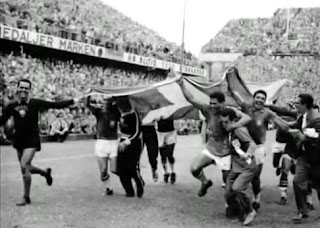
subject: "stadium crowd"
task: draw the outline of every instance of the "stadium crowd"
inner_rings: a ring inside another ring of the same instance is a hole
[[[8,1],[0,1],[0,11],[1,13],[0,20],[2,24],[38,32],[89,43],[136,54],[174,62],[180,62],[181,50],[177,45],[167,41],[154,31],[134,21],[112,8],[98,1],[90,0],[78,0],[70,1],[64,0],[56,1],[29,0],[31,1],[12,0]],[[184,51],[184,58],[185,64],[194,66],[198,65],[197,60],[191,53]]]
[[[289,81],[283,89],[283,94],[286,96],[281,96],[280,99],[285,104],[292,101],[298,94],[304,91],[308,91],[313,94],[316,98],[320,97],[320,86],[319,82],[320,68],[319,59],[308,56],[300,56],[281,58],[283,57],[261,56],[244,56],[238,58],[235,63],[236,67],[237,67],[242,78],[246,81],[262,83],[269,82],[281,79],[288,79]]]
[[[16,88],[16,82],[21,78],[27,78],[32,81],[33,85],[32,93],[36,97],[43,99],[60,100],[66,98],[77,97],[94,87],[107,87],[109,88],[137,86],[152,84],[164,80],[167,76],[158,72],[136,71],[132,69],[119,68],[115,67],[106,67],[78,64],[71,61],[46,60],[35,58],[28,56],[24,53],[20,55],[11,54],[7,55],[4,54],[0,55],[0,67],[2,71],[1,86],[5,92],[5,96],[13,97],[14,92]],[[96,121],[93,115],[84,104],[80,104],[80,107],[66,108],[62,111],[52,110],[42,113],[40,120],[40,126],[41,134],[46,135],[51,135],[56,122],[62,119],[66,123],[69,133],[95,134],[96,130]],[[177,126],[180,130],[181,134],[188,134],[190,131],[195,132],[199,123],[191,120],[179,121]]]
[[[216,36],[203,46],[202,52],[225,52],[253,54],[258,54],[275,52],[292,53],[298,52],[319,53],[320,49],[320,8],[290,8],[288,9],[278,9],[271,18],[243,19],[235,19],[231,20],[220,30]],[[287,10],[289,10],[289,23],[287,23],[288,15],[287,14]],[[287,24],[290,26],[287,28]]]

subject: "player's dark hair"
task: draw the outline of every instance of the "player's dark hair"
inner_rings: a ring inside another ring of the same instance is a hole
[[[313,104],[313,109],[318,109],[316,110],[320,111],[320,109],[318,105],[316,103],[314,106]]]
[[[223,109],[219,112],[220,116],[225,117],[230,117],[228,118],[232,121],[236,119],[237,117],[236,113],[233,109],[229,108],[225,108]]]
[[[211,94],[210,93],[210,98],[215,99],[217,99],[219,103],[221,103],[225,102],[225,95],[221,92],[215,92]]]
[[[306,105],[307,109],[311,109],[314,105],[314,99],[312,95],[310,94],[304,93],[300,93],[298,97],[300,98],[300,102],[302,105]]]
[[[130,110],[132,107],[128,96],[120,96],[116,98],[114,99],[116,99],[116,103],[119,108],[123,110],[123,109],[128,110]]]
[[[267,94],[266,91],[262,90],[259,90],[255,91],[255,92],[253,96],[256,97],[257,94],[262,94],[266,97],[264,98],[267,98]]]
[[[27,79],[21,79],[17,82],[17,86],[19,86],[21,82],[24,82],[29,84],[30,90],[32,86],[32,85],[31,81]]]

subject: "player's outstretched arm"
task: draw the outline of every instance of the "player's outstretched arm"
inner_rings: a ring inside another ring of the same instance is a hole
[[[233,124],[229,127],[226,129],[229,131],[236,129],[243,126],[245,126],[253,119],[250,116],[243,112],[233,107],[229,107],[231,108],[235,111],[237,116],[240,119],[235,123]]]
[[[182,75],[178,76],[176,76],[177,78],[177,82],[179,85],[187,101],[189,102],[197,108],[201,110],[203,110],[204,107],[209,106],[209,104],[203,102],[196,99],[186,87],[184,83]]]
[[[39,109],[60,109],[65,108],[72,105],[76,104],[84,97],[79,97],[81,98],[75,98],[67,100],[57,101],[50,101],[39,99],[35,99],[35,101]]]
[[[274,112],[278,115],[286,116],[291,117],[297,118],[298,114],[298,112],[296,111],[289,110],[288,108],[274,105],[266,105],[266,107],[270,109],[270,110]]]

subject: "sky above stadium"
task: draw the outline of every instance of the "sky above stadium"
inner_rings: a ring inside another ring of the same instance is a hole
[[[320,0],[232,0],[187,0],[186,11],[185,42],[185,46],[187,50],[198,56],[201,47],[217,34],[220,29],[231,19],[243,18],[271,17],[277,8],[296,7],[320,7]],[[182,28],[184,0],[100,0],[104,3],[114,8],[142,24],[154,30],[169,41],[174,42],[180,45],[182,38]]]

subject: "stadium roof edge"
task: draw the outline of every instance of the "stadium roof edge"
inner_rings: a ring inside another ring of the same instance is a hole
[[[239,56],[243,56],[243,53],[200,53],[198,59],[202,62],[232,62],[238,58]]]

